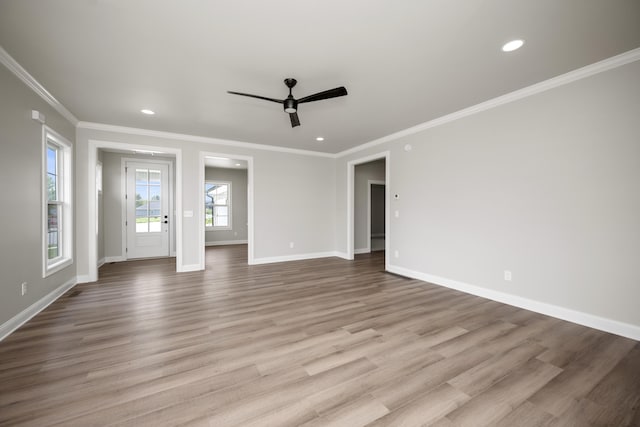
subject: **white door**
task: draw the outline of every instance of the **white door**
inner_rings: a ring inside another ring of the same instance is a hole
[[[126,176],[126,207],[127,217],[126,221],[127,235],[127,258],[169,257],[169,217],[168,164],[145,162],[146,163],[127,162],[125,170]]]

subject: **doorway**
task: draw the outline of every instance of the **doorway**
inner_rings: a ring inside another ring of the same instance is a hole
[[[200,176],[198,190],[202,195],[198,218],[200,239],[200,245],[202,253],[200,268],[204,270],[210,268],[206,263],[207,257],[211,258],[208,254],[226,252],[215,250],[230,245],[243,245],[246,251],[246,258],[234,258],[234,262],[245,262],[250,265],[254,263],[253,230],[253,157],[234,154],[209,152],[200,152]],[[217,257],[215,262],[224,264],[225,257]]]
[[[370,252],[385,250],[385,238],[386,234],[385,219],[385,195],[386,187],[384,181],[368,180],[368,198],[367,209],[368,213],[367,217],[368,221],[367,230],[368,234],[367,239],[369,243],[368,247]]]
[[[384,241],[375,241],[376,247],[384,245],[385,270],[389,264],[391,233],[389,225],[390,197],[390,153],[387,151],[347,162],[347,233],[346,237],[347,247],[346,258],[353,260],[355,254],[372,252],[371,237],[371,214],[369,209],[370,203],[371,181],[380,185],[384,185],[384,213],[383,220],[384,226],[383,230],[372,233],[381,237],[380,233],[384,232]]]
[[[125,160],[125,171],[126,191],[125,195],[126,213],[126,244],[125,253],[127,259],[159,257],[168,257],[170,253],[170,241],[169,224],[170,220],[169,163],[157,161],[145,161],[145,162]]]

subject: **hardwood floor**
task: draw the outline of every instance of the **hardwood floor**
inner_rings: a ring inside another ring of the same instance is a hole
[[[97,283],[78,285],[0,344],[0,425],[53,425],[334,426],[590,426],[640,426],[640,343],[441,287],[384,273],[383,252],[358,256],[354,262],[333,258],[255,266],[246,266],[246,246],[207,247],[207,271],[175,274],[173,259],[150,260],[104,265]]]

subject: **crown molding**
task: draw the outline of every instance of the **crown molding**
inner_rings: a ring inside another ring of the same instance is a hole
[[[65,118],[75,126],[78,124],[79,120],[50,93],[7,52],[0,45],[0,62],[16,76],[52,107]]]
[[[337,159],[366,149],[438,126],[509,103],[567,84],[631,63],[640,60],[640,47],[626,52],[563,74],[544,81],[509,93],[472,106],[423,123],[357,146],[335,154]]]
[[[329,158],[335,158],[336,154],[283,147],[231,140],[177,133],[113,125],[81,121],[77,123],[76,127],[80,129],[84,129],[144,136],[175,140],[229,146],[241,148],[259,150],[280,152],[292,154]]]

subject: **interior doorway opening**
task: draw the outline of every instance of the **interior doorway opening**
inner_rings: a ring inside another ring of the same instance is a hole
[[[361,254],[377,252],[384,252],[385,269],[388,264],[390,243],[391,240],[389,222],[389,152],[381,153],[348,162],[347,167],[347,255],[348,259],[354,259],[355,254]]]
[[[253,157],[216,153],[201,152],[200,158],[201,169],[199,190],[202,195],[199,219],[202,252],[202,269],[209,269],[213,264],[233,262],[253,263]],[[222,255],[230,252],[215,249],[230,245],[238,246],[234,252],[234,260],[228,260]],[[245,255],[238,258],[239,251],[244,251]]]

